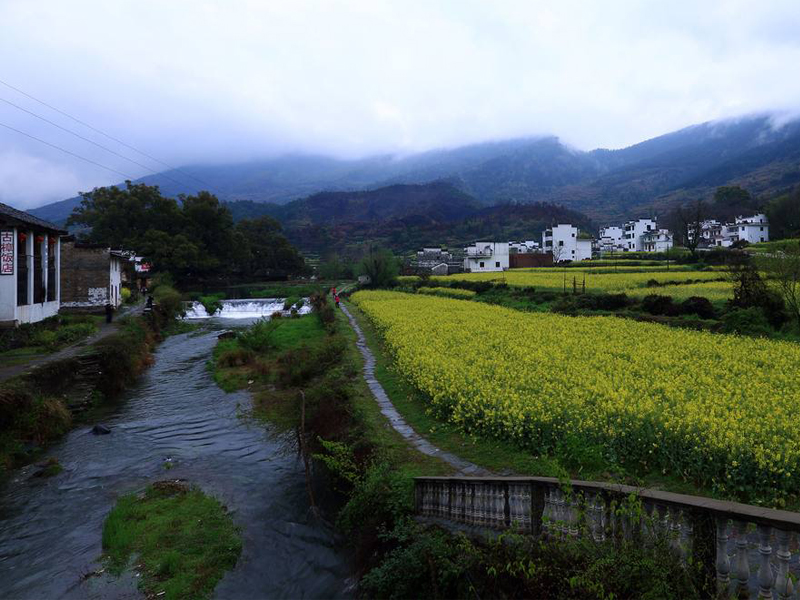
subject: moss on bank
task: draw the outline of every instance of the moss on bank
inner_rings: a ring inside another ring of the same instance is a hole
[[[113,574],[120,575],[133,557],[142,573],[141,587],[148,596],[169,599],[208,598],[225,571],[234,567],[242,548],[240,533],[224,506],[217,500],[205,495],[198,489],[175,482],[165,481],[148,486],[142,494],[132,494],[121,497],[105,521],[102,539],[106,563]]]

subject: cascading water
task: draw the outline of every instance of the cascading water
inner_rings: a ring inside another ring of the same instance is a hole
[[[284,299],[269,298],[265,299],[244,299],[222,300],[220,309],[210,316],[202,303],[195,301],[189,304],[186,309],[185,319],[207,319],[212,317],[223,319],[249,319],[267,317],[279,312],[286,313],[290,311],[284,311]],[[304,299],[302,305],[297,311],[300,315],[309,313],[311,309],[308,299]]]

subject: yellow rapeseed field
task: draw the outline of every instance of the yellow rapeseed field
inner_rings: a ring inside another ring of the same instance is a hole
[[[630,288],[623,291],[631,297],[640,298],[650,294],[655,294],[673,297],[674,300],[681,301],[693,296],[704,297],[713,302],[729,300],[733,298],[733,293],[734,285],[732,281],[706,281],[708,282],[676,285],[669,285],[650,288],[646,287],[642,288]]]
[[[797,493],[800,488],[800,428],[797,421],[800,404],[800,344],[698,332],[613,317],[572,317],[541,313],[527,313],[469,301],[393,292],[361,291],[352,297],[382,335],[399,371],[429,399],[433,412],[468,431],[509,438],[539,454],[551,453],[566,436],[601,448],[608,461],[639,470],[683,476],[745,500],[774,499]]]
[[[432,295],[465,299],[469,299],[475,296],[477,292],[465,289],[442,287],[422,287],[418,289],[418,293]]]
[[[717,270],[701,271],[680,269],[651,271],[644,267],[633,267],[633,272],[622,267],[616,272],[610,269],[590,269],[574,268],[564,269],[552,268],[530,269],[515,269],[503,272],[465,273],[431,278],[442,283],[457,281],[490,281],[520,287],[532,287],[540,290],[559,291],[565,289],[569,291],[575,286],[582,289],[584,285],[587,292],[599,292],[618,293],[646,286],[649,281],[654,280],[661,284],[675,282],[710,281],[725,279],[725,273]]]

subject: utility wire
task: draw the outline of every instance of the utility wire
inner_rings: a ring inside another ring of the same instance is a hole
[[[156,162],[170,169],[178,172],[204,185],[210,190],[212,186],[206,182],[190,174],[168,164],[134,147],[71,115],[41,100],[0,79],[1,84],[52,110],[97,133]]]
[[[4,102],[9,105],[37,118],[84,141],[92,144],[112,154],[150,171],[156,174],[164,177],[179,185],[183,185],[180,182],[165,174],[159,173],[154,169],[144,164],[129,158],[113,150],[56,123],[50,120],[24,108],[4,98],[0,97],[0,101]]]
[[[120,175],[131,180],[135,178],[122,172],[72,152],[61,147],[46,141],[20,130],[6,124],[0,122],[0,126],[4,127],[19,134],[56,149],[60,151],[84,161]]]

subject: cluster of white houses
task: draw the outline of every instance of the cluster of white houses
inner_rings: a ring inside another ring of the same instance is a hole
[[[594,256],[600,256],[616,252],[665,252],[673,247],[673,235],[670,230],[660,227],[655,219],[645,218],[629,221],[619,226],[601,227],[599,240],[581,232],[576,226],[569,224],[557,224],[543,231],[541,243],[533,240],[504,242],[490,241],[478,241],[463,249],[463,257],[437,247],[428,247],[417,253],[417,267],[438,275],[460,271],[473,272],[505,271],[509,268],[543,266],[554,263],[590,260]],[[740,241],[751,243],[769,241],[769,229],[765,214],[757,214],[751,217],[738,217],[731,223],[722,224],[714,220],[703,221],[700,230],[701,248],[728,247]],[[690,238],[696,234],[690,228],[689,233]]]
[[[765,214],[759,213],[750,217],[737,216],[733,222],[724,223],[714,220],[703,221],[700,225],[700,246],[709,247],[729,247],[741,242],[756,243],[769,241],[769,223]],[[689,227],[688,236],[693,239],[696,235],[695,227]]]
[[[0,203],[0,326],[14,326],[24,323],[33,323],[58,314],[60,310],[75,311],[103,311],[108,304],[116,308],[122,303],[122,283],[138,287],[145,283],[150,266],[134,253],[114,250],[105,246],[90,245],[77,242],[58,226],[7,205]]]

